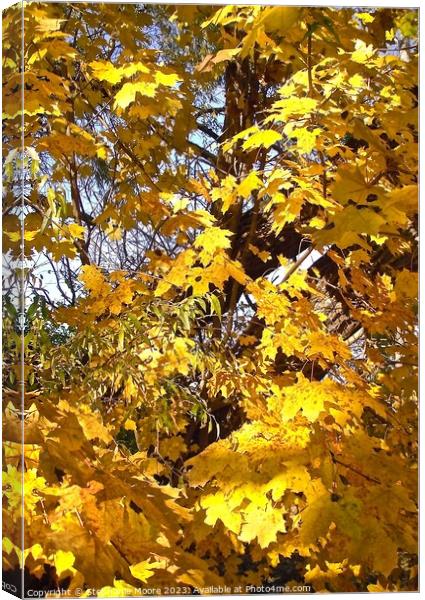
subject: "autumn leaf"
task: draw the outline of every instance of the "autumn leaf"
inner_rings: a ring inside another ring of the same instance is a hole
[[[73,553],[65,551],[58,550],[54,557],[54,565],[56,569],[58,576],[62,577],[68,571],[72,568],[75,561],[75,557]]]
[[[277,533],[286,531],[285,523],[281,511],[270,507],[262,509],[251,504],[248,509],[244,511],[244,521],[240,536],[241,540],[247,542],[257,538],[259,544],[262,548],[266,548],[277,539]]]
[[[231,244],[229,238],[232,232],[231,231],[215,227],[211,227],[196,237],[194,245],[199,251],[199,258],[205,266],[213,259],[217,251],[229,248]]]
[[[127,430],[135,431],[137,430],[137,426],[134,420],[130,419],[127,419],[124,424],[124,428]]]
[[[241,513],[227,506],[229,500],[220,492],[213,495],[203,497],[201,501],[201,507],[206,510],[206,517],[205,522],[209,525],[214,526],[219,519],[222,522],[226,528],[238,534],[241,527]]]
[[[359,203],[364,203],[370,194],[376,193],[379,189],[377,186],[371,185],[366,181],[364,176],[358,167],[354,168],[348,165],[339,168],[334,183],[331,188],[331,191],[334,199],[345,205],[350,199]]]
[[[255,172],[251,172],[248,176],[241,181],[237,187],[238,194],[247,199],[253,191],[259,189],[263,185],[261,180]]]
[[[276,109],[277,115],[273,117],[274,120],[286,122],[290,116],[295,116],[300,115],[307,118],[316,108],[318,103],[316,99],[307,97],[303,98],[290,97],[274,102],[273,109]]]
[[[296,149],[302,154],[310,153],[314,149],[316,145],[316,141],[321,131],[319,128],[315,128],[312,130],[303,127],[295,128],[292,123],[288,123],[284,128],[284,133],[290,138],[295,138],[297,142],[296,145]]]
[[[89,64],[90,68],[91,67],[93,74],[97,79],[107,81],[108,83],[115,84],[119,83],[123,77],[121,69],[115,67],[111,62],[94,61]]]
[[[278,141],[282,139],[282,135],[275,131],[270,129],[265,130],[257,132],[247,138],[242,145],[243,150],[250,150],[260,148],[260,147],[269,148]]]
[[[148,579],[154,575],[156,569],[163,567],[163,562],[155,561],[150,562],[149,560],[146,560],[131,566],[130,567],[130,571],[133,576],[144,583],[146,583]]]
[[[115,96],[115,106],[125,110],[129,105],[135,101],[136,95],[138,92],[142,95],[150,98],[154,98],[156,94],[157,87],[157,83],[147,82],[140,83],[125,83],[120,90]]]
[[[356,40],[355,45],[355,50],[351,56],[351,60],[358,63],[363,64],[367,63],[372,57],[374,53],[373,45],[366,45],[366,43],[361,40]]]

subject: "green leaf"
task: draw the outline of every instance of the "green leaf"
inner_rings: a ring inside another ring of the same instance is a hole
[[[222,313],[221,308],[221,304],[217,296],[213,294],[212,294],[210,298],[211,306],[216,315],[221,319]]]

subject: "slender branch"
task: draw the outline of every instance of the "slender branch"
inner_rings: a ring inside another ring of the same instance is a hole
[[[314,250],[314,248],[312,245],[304,251],[300,256],[291,266],[285,274],[284,278],[281,282],[281,284],[286,282],[294,272],[295,272]]]
[[[357,468],[350,465],[341,461],[335,457],[333,453],[331,452],[332,461],[335,463],[340,465],[348,469],[367,480],[368,481],[378,484],[382,484],[380,483],[382,482],[377,479],[363,473],[358,469]]]
[[[312,35],[311,26],[309,26],[308,35],[308,43],[307,41],[308,47],[307,49],[308,53],[307,58],[308,80],[309,96],[313,96],[313,91],[312,68]]]
[[[198,123],[196,124],[198,129],[210,137],[217,141],[219,139],[219,135],[209,128],[203,124],[202,123]]]

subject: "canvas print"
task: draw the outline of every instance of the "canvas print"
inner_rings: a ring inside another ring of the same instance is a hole
[[[418,302],[418,12],[415,8],[72,2],[29,2],[3,11],[3,589],[17,596],[66,598],[411,591],[417,590]]]

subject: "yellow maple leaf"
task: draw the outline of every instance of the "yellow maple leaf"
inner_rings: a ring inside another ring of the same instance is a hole
[[[129,567],[132,575],[137,579],[145,583],[146,583],[148,579],[154,575],[156,570],[165,566],[165,561],[156,561],[150,562],[149,560],[145,560],[138,563]]]
[[[244,142],[242,146],[243,150],[251,150],[256,149],[261,147],[265,148],[269,148],[278,141],[282,139],[282,135],[276,131],[271,129],[266,130],[258,131],[252,135]]]
[[[366,85],[366,83],[363,77],[358,73],[357,73],[350,77],[348,81],[351,86],[355,88],[364,89]]]
[[[407,269],[404,269],[398,273],[397,272],[396,279],[395,290],[397,297],[403,300],[404,298],[416,300],[418,296],[418,289],[419,284],[418,277],[418,273],[408,271]]]
[[[109,61],[92,61],[89,65],[92,70],[93,76],[97,79],[105,81],[114,85],[120,82],[123,76],[122,70],[116,67]]]
[[[307,154],[311,152],[316,146],[316,142],[318,137],[321,132],[321,128],[315,128],[312,130],[310,130],[306,127],[301,127],[295,128],[293,123],[289,122],[284,128],[284,132],[288,137],[297,139],[296,148],[301,154]]]
[[[351,58],[353,61],[358,63],[363,64],[367,63],[372,57],[374,53],[374,49],[372,44],[368,45],[362,40],[355,40],[355,51],[352,53]]]
[[[355,16],[365,24],[373,22],[375,18],[374,15],[373,15],[369,13],[363,12],[361,13],[356,13]]]
[[[181,81],[181,79],[177,74],[173,73],[166,73],[159,71],[158,70],[155,74],[155,81],[157,85],[162,85],[170,87],[172,87],[177,83]]]
[[[307,352],[308,356],[322,355],[324,358],[332,361],[334,357],[332,338],[323,332],[320,331],[310,332],[308,339],[308,348]]]
[[[254,190],[259,189],[263,185],[261,180],[255,172],[251,171],[248,176],[244,178],[238,186],[237,189],[238,194],[244,198],[248,198]]]
[[[161,296],[167,292],[173,286],[181,286],[185,283],[189,270],[192,275],[195,270],[191,267],[196,258],[195,252],[191,249],[180,253],[175,260],[171,268],[168,272],[166,277],[159,282],[154,294],[156,297]]]
[[[242,266],[239,261],[233,261],[229,260],[225,263],[224,267],[227,273],[227,277],[233,277],[236,281],[242,285],[246,285],[249,280],[249,278],[246,274]]]
[[[221,492],[216,492],[218,493],[202,497],[200,504],[206,511],[205,523],[212,526],[216,524],[217,520],[221,520],[225,526],[227,528],[237,534],[239,533],[241,526],[242,520],[240,512],[236,511],[234,513],[229,503],[229,499]]]
[[[300,10],[298,7],[286,6],[274,6],[272,7],[266,7],[259,20],[257,25],[263,25],[266,32],[275,31],[284,34],[294,26],[300,15]]]
[[[82,239],[84,238],[85,231],[85,227],[75,223],[72,223],[67,226],[67,228],[73,238]]]
[[[115,578],[112,586],[104,586],[97,590],[97,596],[100,598],[113,598],[128,597],[130,591],[132,596],[137,596],[138,591],[135,587],[130,585],[127,581]]]
[[[379,583],[374,584],[370,584],[367,586],[367,590],[372,593],[375,593],[388,592],[393,590],[388,586],[385,587],[378,582]]]
[[[393,190],[386,195],[385,200],[385,204],[390,203],[391,205],[395,205],[401,207],[406,214],[410,215],[415,214],[418,210],[418,185],[407,185],[402,188],[398,188]]]
[[[160,450],[161,456],[165,457],[169,457],[173,461],[177,460],[187,449],[186,444],[184,440],[181,436],[172,436],[174,437],[166,438],[160,441]]]
[[[137,83],[127,82],[122,87],[116,95],[115,100],[114,106],[124,109],[128,106],[135,101],[136,93],[139,93],[150,98],[154,98],[156,93],[157,87],[157,83],[153,82],[141,82]]]
[[[258,341],[256,337],[255,336],[243,335],[239,337],[239,341],[240,345],[244,346],[248,346],[254,344]]]
[[[60,577],[73,567],[75,561],[75,557],[72,551],[68,551],[58,550],[54,556],[54,565],[56,569],[57,575]]]
[[[125,77],[130,77],[138,72],[149,73],[149,69],[143,62],[134,62],[127,64],[129,65],[117,66],[113,65],[110,61],[92,61],[89,65],[92,70],[93,77],[99,80],[107,81],[113,85],[117,84]]]
[[[126,430],[135,431],[137,430],[137,426],[135,421],[131,419],[126,419],[125,424],[124,422],[124,427]]]
[[[120,70],[125,77],[130,77],[136,73],[149,73],[150,71],[149,67],[147,66],[145,62],[135,61],[137,62],[132,62],[121,67],[120,66]]]
[[[372,210],[367,208],[358,208],[351,205],[346,207],[343,211],[336,213],[331,222],[333,222],[333,227],[316,232],[314,236],[316,240],[322,244],[334,243],[342,249],[346,248],[356,243],[363,246],[367,249],[367,245],[359,235],[379,236],[381,228],[385,227],[386,223],[385,219],[379,214]]]
[[[273,196],[268,206],[273,206],[273,219],[272,230],[279,233],[287,223],[292,223],[297,218],[299,214],[305,199],[305,195],[302,190],[297,189],[288,196],[277,191]]]
[[[294,95],[278,101],[274,103],[272,109],[278,110],[277,115],[273,115],[273,120],[278,121],[287,121],[288,117],[300,115],[307,117],[316,109],[318,102],[316,99],[305,97],[300,98]]]
[[[311,477],[306,467],[298,462],[294,461],[292,462],[287,462],[284,466],[284,470],[271,479],[265,486],[267,490],[271,490],[273,499],[275,502],[280,500],[284,493],[289,490],[297,492],[302,492],[306,489]]]
[[[199,258],[203,265],[209,264],[215,255],[217,251],[229,248],[231,245],[229,238],[232,234],[231,230],[222,229],[218,227],[210,227],[200,234],[199,234],[194,243],[194,247],[200,249]]]
[[[257,538],[259,545],[263,548],[269,547],[270,543],[276,541],[277,533],[286,531],[285,522],[283,518],[284,514],[282,510],[276,509],[269,505],[264,509],[251,504],[243,511],[243,518],[244,520],[239,538],[242,541],[249,542]]]
[[[219,201],[221,202],[222,210],[223,214],[227,212],[230,207],[237,199],[237,192],[235,178],[229,175],[222,180],[220,187],[213,188],[211,195],[212,200],[215,202]]]
[[[331,187],[331,192],[334,199],[345,205],[349,199],[359,203],[365,202],[369,194],[376,193],[380,190],[376,186],[372,185],[366,180],[364,175],[357,165],[342,165],[338,170],[334,182]]]

